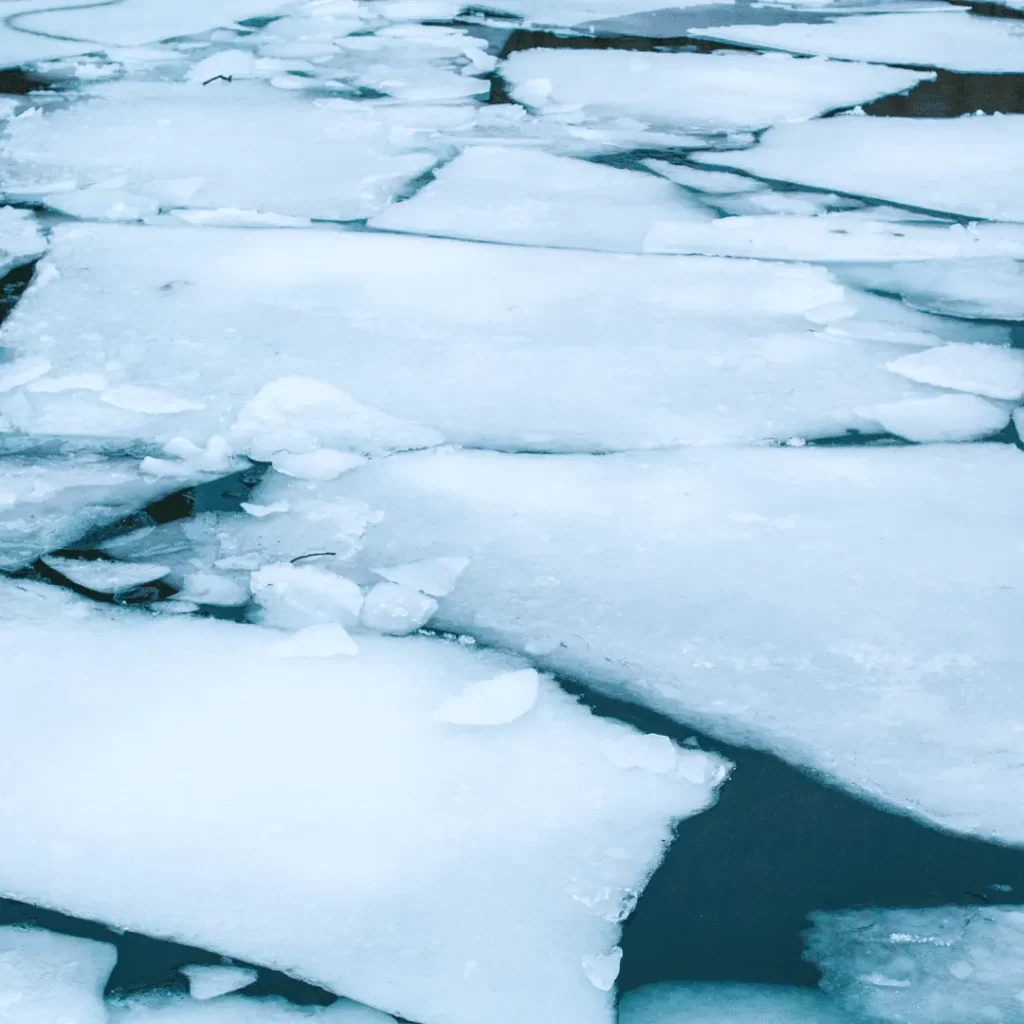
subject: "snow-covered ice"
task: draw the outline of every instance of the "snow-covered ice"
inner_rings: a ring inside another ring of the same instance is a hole
[[[87,192],[93,186],[116,187],[162,208],[235,209],[344,221],[364,218],[378,212],[414,178],[431,167],[445,146],[431,140],[433,131],[465,120],[457,107],[419,107],[403,129],[403,108],[338,100],[314,101],[255,82],[213,83],[209,88],[183,83],[119,81],[93,85],[72,103],[45,113],[35,109],[7,123],[0,150],[3,160],[0,191],[10,197],[47,199],[59,179]],[[54,197],[54,206],[69,210],[81,193],[63,190]],[[103,196],[86,199],[85,216],[91,216]]]
[[[1024,350],[996,346],[953,343],[901,356],[887,365],[890,370],[917,382],[1003,400],[1018,401],[1024,398]]]
[[[331,230],[267,232],[74,224],[54,229],[46,268],[3,326],[0,342],[24,359],[47,360],[57,375],[101,374],[107,391],[13,392],[0,396],[0,411],[14,427],[30,434],[117,437],[160,443],[182,436],[200,445],[219,433],[256,458],[328,448],[365,455],[448,442],[522,450],[583,451],[831,436],[864,426],[854,408],[932,394],[883,368],[901,351],[892,345],[856,340],[859,331],[878,337],[878,323],[927,331],[920,345],[960,339],[965,328],[878,298],[862,318],[859,298],[843,290],[823,268],[751,261],[553,250]],[[109,392],[127,387],[154,391],[200,408],[157,415],[109,404]]]
[[[0,276],[39,257],[46,250],[46,241],[39,228],[35,217],[31,212],[7,207],[0,207]]]
[[[535,49],[513,52],[499,69],[513,99],[535,110],[559,116],[572,109],[588,122],[625,117],[663,128],[703,131],[757,129],[780,122],[805,120],[838,108],[852,107],[889,94],[903,92],[931,76],[927,73],[869,65],[732,52],[710,54],[641,52],[612,49]]]
[[[205,1000],[222,996],[248,986],[257,980],[259,974],[254,968],[229,965],[192,964],[183,966],[178,970],[188,979],[189,995],[195,1000]]]
[[[655,176],[523,148],[472,146],[435,173],[434,180],[404,202],[393,204],[368,222],[374,227],[420,234],[518,244],[632,252],[643,252],[645,234],[658,222],[665,219],[700,222],[712,220],[714,213],[675,185]],[[1018,250],[1024,255],[1024,241]]]
[[[617,697],[636,701],[721,738],[768,749],[867,798],[952,830],[1013,842],[1024,841],[1024,819],[1016,795],[1024,781],[1017,752],[1024,723],[1016,624],[1022,612],[1019,581],[1024,565],[1018,522],[1024,494],[1024,455],[1008,444],[975,444],[866,448],[703,449],[672,453],[539,457],[463,451],[410,454],[372,463],[338,480],[336,493],[346,500],[365,501],[384,514],[366,533],[355,565],[368,567],[467,550],[473,559],[431,624],[534,655],[537,664]]]
[[[1024,48],[1020,26],[1013,20],[976,16],[966,9],[951,7],[947,10],[841,16],[833,20],[808,23],[790,22],[776,25],[728,24],[728,8],[724,8],[722,26],[689,30],[692,36],[761,48],[849,60],[940,68],[965,73],[1007,74],[1024,72]]]
[[[819,993],[810,989],[787,986],[731,983],[664,982],[650,984],[624,994],[619,1009],[618,1024],[864,1024]]]
[[[56,933],[37,928],[0,926],[0,1018],[7,1024],[106,1024],[108,1018],[103,1003],[103,990],[116,961],[116,949],[110,944]]]
[[[823,973],[822,986],[841,1004],[871,1021],[917,1024],[1018,1024],[1024,1013],[1024,911],[1016,907],[952,906],[917,909],[866,909],[814,914],[808,938],[808,955]]]
[[[954,118],[913,118],[845,116],[771,128],[752,149],[695,155],[691,159],[711,165],[741,169],[764,178],[786,181],[889,201],[917,208],[993,220],[1024,222],[1024,192],[1019,187],[1024,170],[1024,115],[1008,114]]]
[[[0,753],[0,830],[4,847],[0,889],[15,898],[275,968],[423,1024],[612,1023],[612,995],[594,988],[581,966],[583,958],[606,955],[618,942],[622,902],[644,885],[670,837],[672,823],[708,807],[727,767],[713,754],[680,748],[678,770],[665,776],[619,768],[605,754],[606,746],[634,730],[593,715],[545,678],[531,712],[497,729],[458,728],[434,720],[436,707],[472,684],[526,666],[515,658],[433,639],[360,636],[358,656],[281,659],[272,654],[282,634],[260,627],[103,608],[48,588],[0,582],[0,639],[4,653],[0,714],[20,723]],[[67,650],[75,651],[75,673],[67,673]]]

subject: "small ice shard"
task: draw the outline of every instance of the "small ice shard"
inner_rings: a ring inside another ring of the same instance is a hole
[[[270,649],[270,653],[281,658],[330,658],[339,655],[355,655],[359,653],[359,648],[346,629],[338,623],[331,622],[306,626],[287,637],[276,642]]]
[[[182,588],[176,596],[182,600],[204,605],[223,607],[237,607],[248,602],[250,595],[249,588],[237,579],[217,573],[201,570],[186,574]]]
[[[621,948],[617,946],[608,954],[584,958],[582,962],[583,970],[587,978],[594,987],[602,991],[611,991],[619,974],[623,952]]]
[[[263,518],[270,515],[288,512],[290,508],[290,503],[285,500],[266,504],[261,504],[249,502],[241,502],[240,506],[243,511],[256,518]]]
[[[40,357],[26,356],[7,363],[0,363],[0,394],[23,386],[49,373],[52,367],[48,359]]]
[[[608,757],[621,768],[631,768],[636,767],[658,774],[664,774],[674,771],[677,765],[677,753],[675,744],[665,735],[639,733],[622,738],[607,748]]]
[[[361,623],[366,629],[393,636],[402,636],[410,634],[424,626],[437,610],[438,602],[415,589],[392,582],[382,582],[373,586],[365,596],[360,618]]]
[[[197,1000],[205,1000],[228,994],[251,984],[258,979],[258,971],[254,968],[229,965],[193,965],[180,966],[179,971],[188,979],[190,996]]]
[[[445,597],[454,590],[459,577],[470,564],[470,559],[463,556],[441,556],[403,565],[374,568],[374,572],[385,580],[412,588],[433,597]]]
[[[154,563],[134,562],[122,562],[105,559],[82,559],[47,555],[42,560],[46,565],[79,586],[97,593],[111,594],[158,580],[172,572],[169,566]]]
[[[1024,350],[981,344],[951,343],[902,356],[885,365],[888,369],[916,382],[989,397],[1012,401],[1024,398]]]
[[[1010,414],[1005,408],[972,394],[942,394],[936,396],[875,405],[857,410],[866,419],[876,422],[886,431],[915,443],[973,441],[993,435],[1004,429],[1010,421]]]
[[[531,668],[505,673],[470,685],[459,694],[443,701],[434,711],[433,717],[436,721],[459,725],[478,726],[491,726],[507,724],[519,719],[533,708],[539,696],[539,674]]]
[[[204,409],[203,403],[180,397],[152,388],[135,385],[122,385],[105,390],[100,396],[100,400],[119,409],[146,414],[164,415]]]
[[[276,452],[271,459],[274,469],[288,476],[310,481],[327,481],[335,479],[343,473],[365,463],[366,459],[358,454],[326,448],[301,453],[285,452]]]
[[[662,982],[643,986],[624,993],[620,1002],[618,1022],[622,1024],[867,1024],[861,1018],[851,1015],[820,992],[807,988],[783,985],[700,982]]]
[[[358,625],[363,598],[359,587],[352,581],[331,571],[312,565],[297,565],[284,562],[267,565],[250,575],[250,584],[253,597],[260,609],[260,621],[265,625],[286,629],[299,629],[313,624],[338,623],[350,627]]]
[[[45,252],[47,245],[46,240],[39,228],[36,217],[29,211],[6,206],[0,208],[0,276],[6,275],[10,270],[30,262]]]
[[[141,471],[152,476],[173,478],[206,473],[227,473],[233,468],[235,461],[230,445],[221,435],[214,435],[201,447],[185,438],[177,437],[169,440],[162,450],[172,458],[164,459],[146,456],[140,464]]]
[[[256,59],[250,50],[228,49],[216,52],[193,65],[186,73],[184,80],[201,85],[214,84],[211,80],[221,78],[242,78],[259,77],[256,64]]]
[[[0,926],[0,1019],[11,1024],[106,1024],[108,1018],[103,1002],[103,990],[118,958],[114,945],[29,927]]]

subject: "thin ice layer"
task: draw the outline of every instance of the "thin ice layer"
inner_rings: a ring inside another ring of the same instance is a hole
[[[438,128],[459,125],[464,118],[457,108],[403,107],[335,100],[316,101],[257,82],[182,83],[121,81],[94,85],[74,103],[44,113],[36,109],[8,123],[1,147],[0,191],[14,199],[55,197],[55,203],[66,205],[70,194],[100,184],[147,199],[166,209],[233,209],[337,220],[361,219],[377,212],[436,161],[428,136]]]
[[[966,9],[941,10],[845,16],[833,20],[810,23],[791,22],[773,25],[726,25],[727,9],[721,26],[689,30],[692,36],[737,44],[847,60],[932,67],[965,73],[1024,73],[1024,53],[1019,28],[1013,20],[976,16]]]
[[[478,146],[469,148],[434,174],[434,180],[405,201],[392,205],[368,222],[374,227],[419,234],[526,245],[633,252],[643,252],[644,237],[659,220],[705,223],[713,218],[713,212],[676,186],[655,176],[523,148]]]
[[[198,473],[187,479],[170,480],[149,477],[139,472],[137,460],[100,458],[82,455],[40,459],[25,457],[5,457],[0,460],[0,568],[12,568],[29,563],[45,553],[67,546],[92,530],[115,522],[122,517],[196,480]]]
[[[56,1024],[63,1021],[72,1024],[106,1024],[108,1018],[103,1002],[103,991],[116,960],[116,948],[109,944],[28,927],[0,927],[0,1018],[7,1024]]]
[[[372,566],[446,555],[470,554],[472,560],[432,622],[535,656],[541,663],[618,698],[628,698],[728,740],[768,749],[867,798],[952,830],[1012,842],[1024,842],[1024,816],[1017,795],[1024,784],[1024,769],[1017,754],[1024,731],[1021,648],[1017,641],[1024,553],[1018,521],[1024,497],[1024,455],[1009,445],[978,444],[880,448],[715,449],[670,453],[535,457],[476,452],[443,452],[401,456],[355,470],[338,481],[337,494],[367,502],[384,516],[365,536],[358,564]]]
[[[868,909],[812,914],[813,926],[807,936],[808,956],[823,973],[822,986],[841,1004],[875,1021],[911,1024],[1016,1024],[1024,1018],[1024,911],[1016,907],[952,906],[921,909]]]
[[[513,52],[499,69],[513,99],[541,112],[563,115],[567,107],[576,110],[583,120],[628,118],[665,128],[707,130],[759,129],[780,122],[805,120],[834,109],[855,106],[892,93],[904,92],[932,75],[907,70],[846,63],[731,52],[709,54],[641,52],[612,49],[535,49]]]
[[[17,615],[19,595],[7,606],[8,585],[0,594],[7,616],[0,621],[4,661],[0,714],[19,719],[18,733],[0,751],[0,831],[4,848],[0,888],[12,897],[269,966],[423,1024],[554,1024],[613,1021],[612,995],[589,982],[583,962],[615,947],[622,919],[664,851],[674,821],[707,808],[727,768],[715,755],[678,748],[676,771],[666,775],[619,767],[607,754],[608,746],[636,734],[631,728],[593,715],[545,678],[536,704],[514,723],[474,730],[435,721],[434,710],[448,698],[523,662],[436,639],[359,637],[359,655],[284,659],[273,655],[280,631],[200,619],[159,618],[59,599]],[[75,651],[75,673],[67,673],[66,651]]]
[[[869,327],[842,303],[846,294],[823,269],[744,261],[558,251],[362,233],[289,230],[270,232],[101,225],[57,228],[50,259],[60,276],[44,271],[4,326],[0,342],[32,358],[46,357],[60,375],[92,375],[101,390],[19,391],[0,397],[0,410],[17,428],[35,434],[123,436],[164,442],[181,434],[200,444],[216,433],[249,444],[244,408],[265,386],[305,379],[304,388],[341,394],[337,408],[358,403],[425,429],[406,431],[407,448],[442,439],[482,447],[579,451],[829,436],[865,426],[855,407],[931,393],[883,368],[901,349],[823,330],[832,321],[848,332]],[[350,433],[337,440],[319,404],[295,405],[280,426],[302,434],[307,412],[321,445],[365,452],[391,448]],[[930,319],[895,305],[899,318]],[[369,436],[381,416],[360,418]],[[918,345],[942,340],[929,334]]]
[[[993,220],[1024,222],[1024,192],[1019,188],[1024,171],[1024,115],[1007,114],[940,119],[844,116],[773,128],[750,150],[694,155],[693,160],[716,166],[741,169],[762,177],[876,198],[917,208]]]
[[[647,985],[624,994],[619,1007],[618,1024],[858,1024],[857,1020],[816,990],[787,986],[726,983],[665,982]]]

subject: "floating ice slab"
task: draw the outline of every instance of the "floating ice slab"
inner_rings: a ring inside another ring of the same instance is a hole
[[[1024,115],[995,115],[937,119],[845,116],[773,128],[764,135],[757,146],[749,150],[694,155],[692,159],[713,165],[738,168],[765,178],[788,181],[858,195],[873,197],[918,208],[993,220],[1024,221],[1024,192],[1019,188],[1024,169]]]
[[[648,985],[626,993],[620,1002],[618,1024],[861,1024],[858,1020],[818,992],[809,989],[778,985],[762,985],[731,983],[696,983],[669,982]]]
[[[228,965],[207,965],[194,964],[182,966],[179,970],[187,978],[189,986],[189,995],[196,1000],[205,1000],[222,996],[248,986],[257,980],[258,972],[253,968]]]
[[[418,107],[403,129],[403,108],[341,101],[316,102],[255,82],[212,83],[207,89],[195,84],[121,81],[95,85],[76,102],[44,114],[35,110],[9,122],[0,149],[4,161],[0,190],[12,197],[46,199],[58,181],[82,188],[115,181],[131,194],[157,201],[161,208],[235,209],[338,220],[360,219],[378,212],[414,178],[436,162],[427,141],[431,131],[463,120],[457,108]],[[63,191],[54,198],[55,206],[69,202]]]
[[[267,965],[423,1024],[554,1024],[613,1021],[612,996],[589,982],[582,963],[615,947],[622,917],[660,858],[673,821],[707,808],[726,768],[711,754],[679,748],[677,770],[667,775],[616,766],[605,754],[606,745],[636,734],[624,725],[596,717],[544,678],[535,705],[512,723],[487,729],[458,727],[434,720],[435,708],[473,684],[525,665],[515,659],[433,639],[360,636],[358,655],[282,659],[272,653],[282,634],[265,628],[55,603],[50,612],[0,618],[4,665],[0,713],[19,717],[19,733],[0,752],[0,834],[5,838],[0,888],[12,897]],[[68,649],[75,650],[75,673],[65,671]]]
[[[804,120],[837,108],[850,107],[890,94],[906,91],[931,75],[907,70],[846,63],[731,52],[709,54],[640,52],[610,49],[535,49],[514,52],[499,69],[514,99],[540,112],[563,114],[566,108],[576,109],[587,120],[627,118],[666,128],[698,130],[759,129],[779,122]]]
[[[831,322],[850,332],[865,324],[843,302],[846,293],[820,268],[747,261],[574,252],[336,231],[253,231],[77,225],[54,230],[48,269],[24,296],[0,334],[0,342],[30,359],[48,359],[60,375],[98,374],[107,390],[0,394],[0,412],[26,433],[142,438],[161,443],[182,435],[199,444],[220,433],[259,458],[322,447],[374,454],[449,441],[483,447],[578,451],[829,436],[863,425],[853,408],[931,393],[883,369],[901,350],[824,331]],[[943,323],[890,302],[899,319]]]
[[[434,180],[406,201],[394,204],[370,220],[370,226],[412,233],[506,243],[631,252],[643,252],[644,236],[662,219],[703,222],[713,219],[713,212],[676,186],[655,176],[522,148],[473,146],[435,173]]]
[[[0,567],[10,568],[25,564],[48,552],[68,545],[93,529],[109,524],[187,484],[191,481],[152,479],[139,472],[137,461],[122,459],[105,460],[85,455],[47,458],[7,457],[0,459]]]
[[[10,270],[30,262],[40,256],[46,250],[46,241],[39,229],[34,215],[28,211],[18,210],[11,207],[0,207],[0,276],[7,274]]]
[[[705,449],[674,453],[534,457],[477,452],[440,452],[398,456],[363,467],[338,481],[337,495],[369,503],[384,516],[366,533],[356,567],[472,551],[472,560],[431,624],[532,654],[540,663],[618,698],[629,698],[728,740],[768,749],[861,795],[950,829],[1015,842],[1024,841],[1024,818],[1017,795],[1024,782],[1018,751],[1024,713],[1016,625],[1024,608],[1018,584],[1024,565],[1018,522],[1024,494],[1024,455],[1008,444],[878,448]]]
[[[822,985],[839,1003],[872,1020],[907,1024],[971,1024],[975,1022],[1014,1024],[1022,1019],[1021,993],[1024,989],[1024,912],[1018,908],[967,906],[918,909],[870,909],[812,914],[814,926],[808,934],[808,956],[823,971]]]
[[[644,240],[643,251],[657,253],[697,254],[791,260],[885,262],[1024,255],[1024,225],[979,223],[967,225],[934,223],[906,223],[871,218],[858,212],[850,214],[840,212],[813,216],[787,215],[733,216],[702,223],[692,219],[666,220],[654,225]]]
[[[348,1000],[339,1000],[326,1006],[297,1006],[279,998],[251,998],[239,996],[201,1000],[173,992],[159,991],[112,999],[108,1003],[111,1024],[394,1024],[394,1018],[382,1012]]]
[[[905,355],[888,364],[890,370],[918,382],[1003,400],[1018,401],[1024,397],[1024,351],[996,346],[955,343]]]
[[[0,930],[0,1014],[6,1024],[53,1024],[64,1021],[74,1024],[106,1024],[108,1018],[103,1002],[103,990],[116,961],[116,951],[113,945],[33,928],[3,926]]]
[[[931,397],[876,405],[860,410],[863,416],[878,423],[884,431],[913,442],[956,442],[977,440],[999,434],[1010,422],[1010,413],[1006,408],[973,395],[955,395],[941,394]]]
[[[977,16],[964,9],[850,16],[808,24],[795,22],[773,25],[725,25],[702,29],[691,29],[689,34],[697,37],[751,46],[847,60],[932,67],[967,73],[1024,73],[1024,48],[1021,44],[1020,29],[1012,20]],[[723,22],[728,19],[728,10],[723,8]]]
[[[170,573],[170,567],[153,563],[128,563],[102,559],[90,560],[53,556],[47,556],[42,559],[48,567],[72,582],[86,589],[97,593],[112,594],[158,580]]]

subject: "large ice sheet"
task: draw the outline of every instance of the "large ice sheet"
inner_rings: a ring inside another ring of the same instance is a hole
[[[931,76],[927,73],[847,63],[732,52],[707,54],[645,52],[611,49],[535,49],[513,52],[499,69],[514,99],[540,112],[564,117],[568,108],[588,122],[625,117],[665,128],[692,130],[760,129],[775,123],[804,120],[837,108],[852,107],[888,94],[902,92]]]
[[[404,202],[394,204],[370,220],[370,226],[412,233],[518,244],[632,252],[643,252],[645,235],[662,219],[702,222],[713,220],[713,213],[679,187],[655,176],[528,149],[473,146],[435,173],[434,180]]]
[[[624,994],[619,1007],[618,1024],[857,1024],[857,1020],[820,993],[809,989],[778,985],[761,985],[730,983],[697,983],[668,982],[647,985]]]
[[[913,207],[993,220],[1024,221],[1024,192],[1019,188],[1024,169],[1024,115],[1011,114],[940,119],[844,116],[770,129],[754,148],[742,151],[694,155],[693,159],[710,165],[739,168],[763,177],[881,199]]]
[[[436,163],[436,143],[432,150],[429,137],[440,127],[458,125],[464,118],[457,107],[401,106],[338,100],[315,101],[256,82],[183,83],[120,81],[94,85],[78,102],[45,113],[35,110],[8,122],[1,147],[0,191],[13,198],[42,198],[52,194],[63,204],[74,190],[97,186],[143,197],[154,200],[160,208],[242,209],[305,217],[342,220],[361,219],[379,211],[415,177]]]
[[[933,67],[968,73],[1024,73],[1024,49],[1021,45],[1019,29],[1012,20],[977,16],[964,9],[948,10],[844,16],[834,20],[809,23],[790,22],[774,25],[726,25],[727,11],[722,25],[704,29],[692,29],[689,34],[698,37],[796,53],[878,63]]]
[[[623,920],[671,836],[671,823],[707,808],[726,770],[719,757],[679,747],[667,774],[620,766],[616,751],[640,735],[627,726],[597,718],[544,678],[534,707],[510,724],[471,728],[436,721],[436,708],[471,685],[522,665],[511,657],[429,638],[358,637],[359,654],[292,658],[278,630],[99,608],[61,598],[0,619],[4,665],[0,712],[20,725],[0,754],[0,828],[4,849],[0,890],[13,897],[276,968],[423,1024],[554,1024],[613,1021],[612,994],[588,980],[588,963],[613,952]],[[75,673],[66,672],[68,650],[75,651]]]
[[[808,956],[823,972],[822,986],[841,1004],[871,1020],[906,1024],[1018,1024],[1024,1017],[1024,911],[1015,907],[953,906],[918,909],[869,909],[813,914],[814,927],[808,934]]]
[[[183,434],[199,444],[220,433],[251,451],[250,402],[267,385],[290,394],[281,423],[293,431],[307,425],[300,448],[283,441],[279,448],[296,452],[323,447],[376,451],[448,441],[477,446],[535,450],[603,450],[682,443],[725,443],[835,434],[871,426],[853,411],[860,406],[932,393],[883,368],[904,349],[854,337],[863,320],[843,305],[844,291],[820,268],[745,261],[572,252],[336,231],[247,231],[102,225],[55,229],[48,266],[6,323],[0,341],[26,358],[48,358],[57,373],[90,385],[52,393],[23,388],[0,398],[0,410],[17,428],[33,434],[121,436],[163,442]],[[353,400],[422,427],[377,444],[377,419],[364,409],[348,435],[324,418],[329,407],[347,412]],[[926,316],[905,309],[898,315],[929,322]],[[823,330],[831,322],[853,335]],[[927,334],[919,345],[942,340]]]
[[[336,482],[343,500],[361,499],[385,514],[366,534],[358,565],[392,564],[443,555],[472,557],[452,594],[442,599],[433,623],[518,650],[601,691],[639,702],[723,738],[768,749],[868,798],[952,830],[1014,842],[1024,841],[1024,819],[1017,796],[1024,779],[1018,752],[1024,725],[1016,624],[1022,612],[1019,579],[1024,566],[1018,514],[1024,495],[1024,456],[1010,445],[978,444],[885,448],[708,449],[674,453],[534,457],[475,452],[442,452],[400,456],[357,469]]]
[[[28,927],[1,927],[0,932],[0,1018],[7,1024],[106,1024],[108,1018],[103,1002],[103,990],[116,961],[116,951],[113,945]]]
[[[68,545],[93,529],[115,522],[123,516],[193,481],[186,479],[169,480],[150,478],[139,471],[137,460],[107,459],[86,455],[40,459],[25,457],[0,457],[0,567],[7,568],[23,565],[48,552]]]

